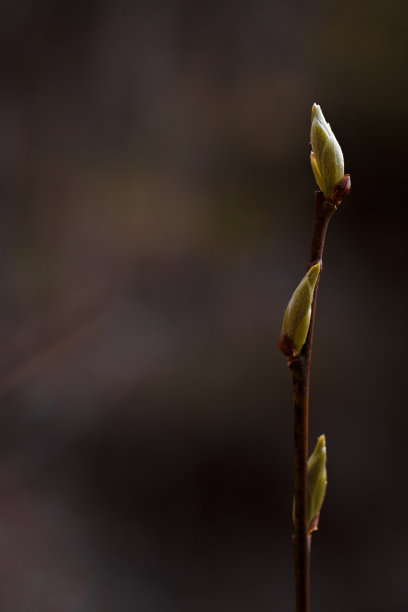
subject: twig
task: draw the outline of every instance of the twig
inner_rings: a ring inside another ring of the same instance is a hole
[[[314,104],[312,110],[311,143],[312,147],[311,158],[312,169],[317,183],[321,190],[315,193],[315,209],[312,239],[306,274],[294,292],[285,312],[279,343],[279,347],[286,357],[292,374],[294,394],[295,511],[294,520],[294,559],[296,594],[296,612],[310,612],[310,562],[311,534],[317,527],[326,484],[325,454],[322,465],[322,481],[318,490],[311,476],[311,500],[308,499],[308,429],[311,356],[318,287],[327,227],[338,206],[350,191],[351,183],[349,175],[344,175],[344,161],[341,149],[319,106]],[[310,473],[313,474],[313,462]],[[310,514],[308,506],[310,500]]]
[[[310,558],[311,538],[309,534],[307,493],[308,427],[310,376],[311,356],[315,314],[319,279],[315,286],[310,324],[308,335],[300,355],[296,357],[288,358],[288,364],[292,374],[294,393],[294,439],[295,461],[295,501],[294,558],[296,593],[296,612],[309,612]],[[328,225],[338,206],[330,201],[324,200],[322,192],[315,192],[315,211],[312,240],[307,269],[322,260],[326,233]]]

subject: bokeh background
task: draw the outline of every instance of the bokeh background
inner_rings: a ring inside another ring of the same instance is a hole
[[[311,445],[323,431],[327,436],[329,485],[319,532],[313,537],[312,596],[314,612],[404,612],[408,609],[407,552],[408,473],[406,371],[407,327],[407,211],[408,50],[406,1],[313,2],[160,0],[152,2],[2,0],[0,8],[1,84],[0,107],[0,608],[6,612],[264,612],[293,610],[291,515],[293,466],[291,380],[277,343],[284,309],[305,268],[310,239],[315,185],[308,161],[311,105],[320,103],[342,146],[353,189],[330,225],[320,292],[312,371]]]

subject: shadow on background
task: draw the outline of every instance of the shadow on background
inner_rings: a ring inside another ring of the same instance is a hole
[[[0,605],[7,612],[103,612],[137,610],[143,612],[263,612],[293,610],[291,551],[292,443],[291,381],[277,344],[284,308],[306,265],[312,221],[314,181],[308,161],[310,113],[313,102],[320,103],[343,148],[353,190],[330,226],[320,293],[312,373],[311,443],[324,431],[328,442],[328,493],[312,554],[312,598],[314,611],[400,612],[407,610],[406,551],[407,475],[405,374],[407,281],[406,160],[408,88],[405,77],[408,49],[406,3],[400,2],[214,2],[58,2],[5,0],[1,7],[0,175],[1,179],[0,414]]]

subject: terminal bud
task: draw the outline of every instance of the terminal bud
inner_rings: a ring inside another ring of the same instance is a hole
[[[319,105],[314,104],[312,110],[311,139],[312,150],[311,155],[311,162],[312,168],[317,184],[324,195],[325,199],[330,199],[332,193],[337,184],[344,178],[344,160],[342,151],[338,142],[330,126],[326,121]]]

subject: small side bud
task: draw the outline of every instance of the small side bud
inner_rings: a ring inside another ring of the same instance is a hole
[[[318,439],[316,446],[312,454],[308,460],[308,526],[309,534],[318,529],[319,516],[323,503],[327,486],[327,479],[326,460],[327,456],[325,436],[321,435]],[[295,522],[295,503],[293,503],[293,522]]]
[[[319,515],[325,496],[327,485],[327,477],[326,462],[327,456],[325,435],[321,435],[318,440],[314,450],[308,461],[308,515],[309,531],[317,530]]]
[[[311,163],[313,172],[317,183],[325,198],[329,200],[336,185],[343,179],[344,173],[344,160],[342,151],[338,142],[330,126],[326,121],[319,105],[314,104],[312,110],[311,139],[312,150],[311,157]]]
[[[307,337],[309,329],[314,289],[321,270],[321,263],[319,262],[310,268],[294,292],[291,298],[284,314],[280,344],[280,348],[285,355],[288,356],[284,349],[289,347],[293,356],[298,355],[302,349]]]
[[[346,174],[337,184],[334,188],[331,194],[330,198],[331,202],[335,205],[339,205],[342,201],[349,193],[351,189],[351,182],[350,175]]]

